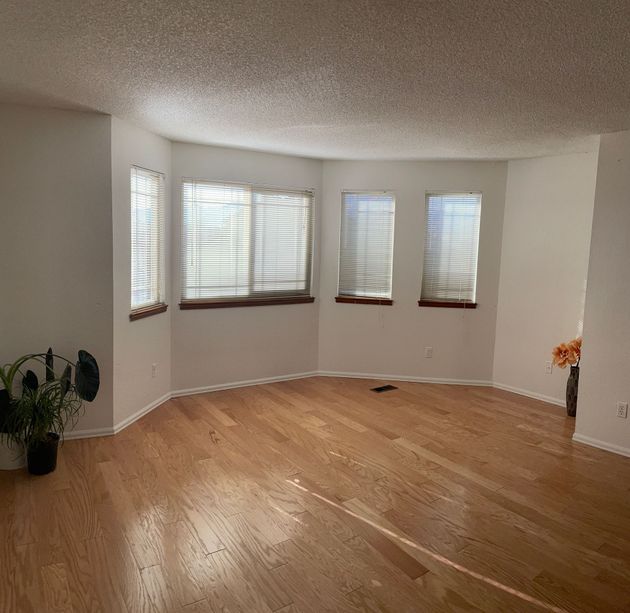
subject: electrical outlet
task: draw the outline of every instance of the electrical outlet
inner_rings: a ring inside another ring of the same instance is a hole
[[[433,354],[433,347],[425,347],[425,353],[424,351],[425,358],[432,358]]]
[[[626,402],[617,402],[617,417],[621,418],[626,419],[628,414],[628,403]]]
[[[553,370],[553,366],[551,361],[546,361],[545,364],[545,373],[548,374],[552,374]]]
[[[157,375],[157,363],[153,363],[151,369],[152,378],[155,378]]]

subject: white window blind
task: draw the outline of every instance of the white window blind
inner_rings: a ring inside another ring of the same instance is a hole
[[[427,193],[426,198],[426,229],[421,300],[432,301],[475,302],[479,232],[481,208],[481,193]]]
[[[391,299],[392,293],[392,271],[395,201],[394,195],[386,192],[342,192],[342,203],[338,294],[344,296]]]
[[[132,165],[131,171],[131,311],[163,303],[164,295],[164,175]]]
[[[183,179],[182,274],[182,301],[260,298],[310,295],[312,247],[312,192],[306,191],[261,188],[243,184],[221,183]]]

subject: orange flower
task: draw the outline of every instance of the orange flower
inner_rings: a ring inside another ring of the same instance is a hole
[[[552,352],[553,360],[553,364],[561,368],[566,368],[567,365],[574,365],[578,363],[581,357],[582,338],[579,337],[567,343],[562,343],[555,347]]]
[[[573,356],[569,348],[566,343],[562,343],[555,347],[552,352],[553,360],[553,364],[563,369],[571,363],[571,359]]]
[[[581,358],[581,354],[582,338],[578,337],[567,344],[570,352],[575,356],[575,360],[572,362],[577,362]]]

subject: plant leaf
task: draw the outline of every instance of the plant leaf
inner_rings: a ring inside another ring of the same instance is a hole
[[[81,399],[92,402],[97,395],[100,383],[100,378],[98,365],[94,357],[86,351],[80,350],[78,353],[78,359],[75,369],[75,386],[78,395]]]
[[[52,348],[49,348],[46,354],[45,363],[46,361],[46,381],[49,382],[54,381],[55,377],[54,368],[54,361]]]
[[[27,370],[27,372],[22,381],[23,387],[24,388],[34,391],[38,389],[39,385],[38,379],[35,373],[31,370]]]
[[[70,387],[72,370],[71,365],[67,364],[66,368],[64,370],[60,380],[61,395],[61,399],[65,398],[66,395]]]

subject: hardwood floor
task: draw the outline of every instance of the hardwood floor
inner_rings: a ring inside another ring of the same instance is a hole
[[[312,378],[171,400],[115,437],[65,442],[55,474],[33,478],[22,472],[0,473],[0,611],[178,612],[227,611],[294,613],[312,611],[630,611],[630,460],[571,442],[573,423],[560,408],[489,388],[397,383],[399,390],[378,394],[368,390],[379,382],[346,379]]]

